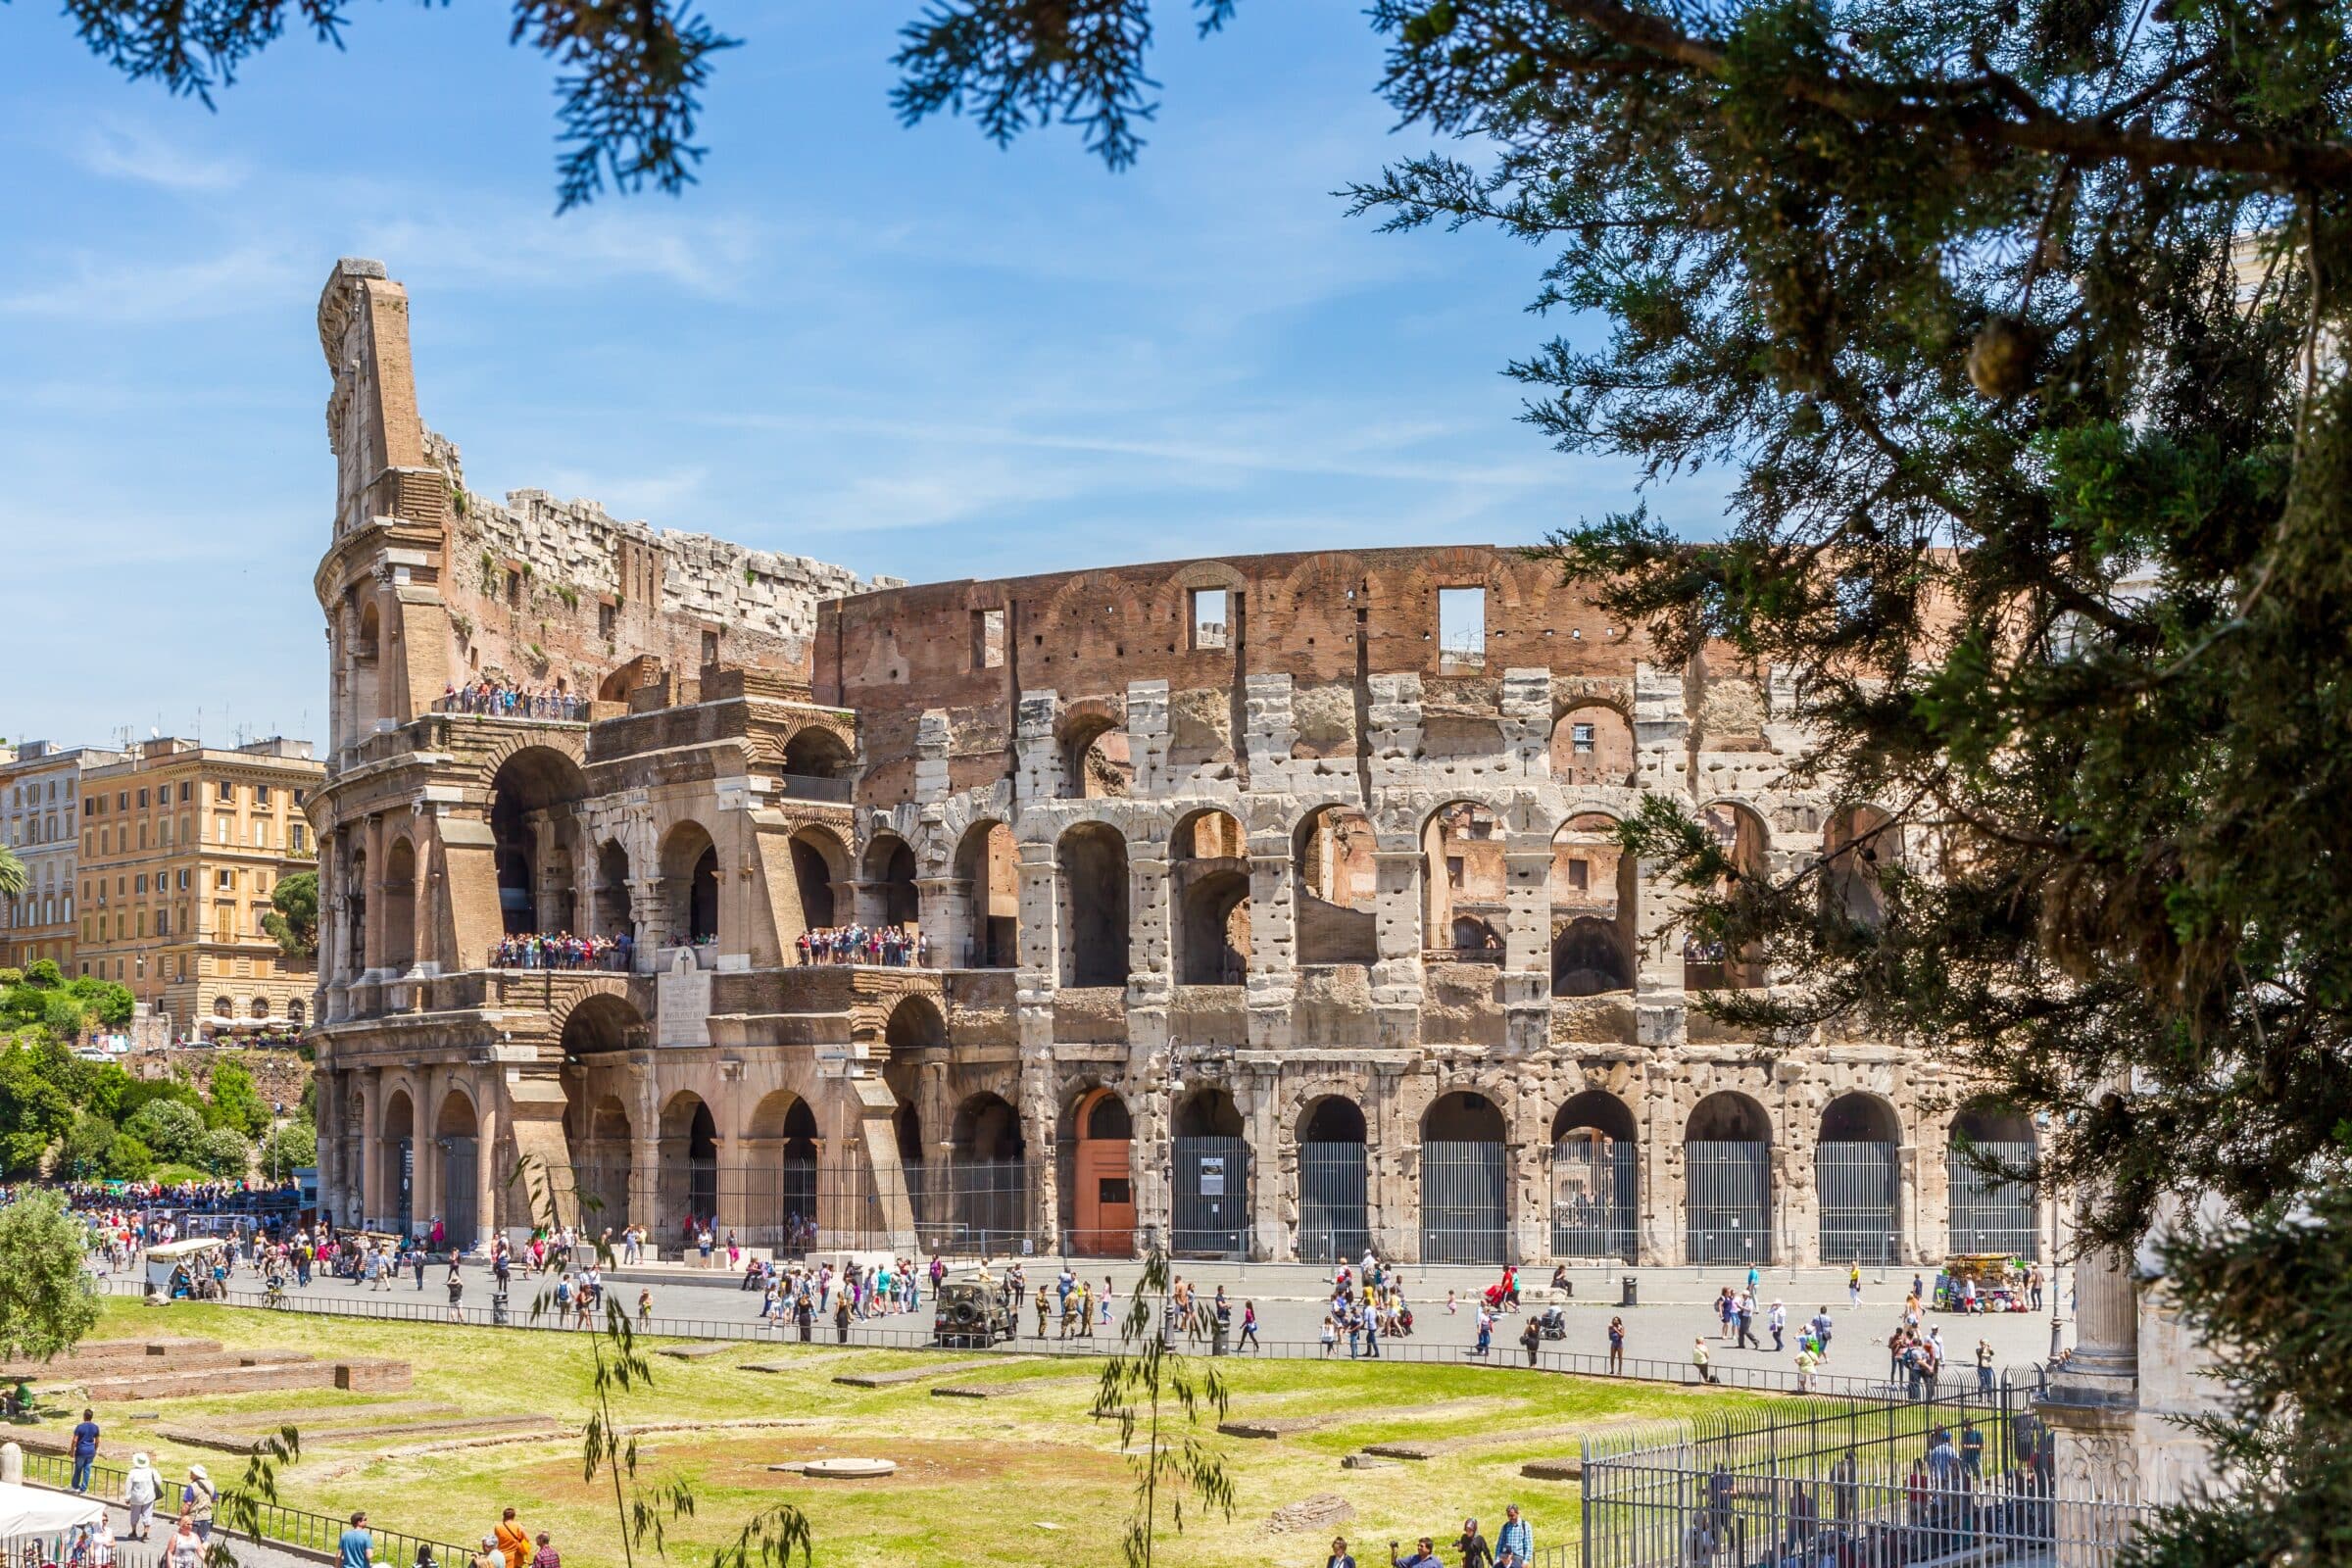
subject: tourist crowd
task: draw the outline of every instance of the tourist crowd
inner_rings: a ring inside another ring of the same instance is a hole
[[[494,968],[630,970],[633,960],[634,939],[626,930],[611,938],[566,933],[511,935],[502,939],[491,956]]]
[[[446,686],[444,696],[436,706],[438,711],[576,721],[588,717],[589,700],[555,690],[536,690],[496,685],[485,679],[462,687]]]
[[[856,925],[818,928],[804,932],[795,943],[801,964],[869,964],[895,966],[928,966],[931,957],[928,937],[899,926],[871,928]]]

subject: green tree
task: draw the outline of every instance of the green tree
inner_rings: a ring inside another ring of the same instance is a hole
[[[211,1114],[208,1119],[212,1125],[229,1127],[249,1137],[257,1137],[269,1128],[271,1117],[270,1107],[260,1096],[247,1069],[235,1061],[221,1059],[214,1065],[211,1077]]]
[[[1222,1420],[1228,1408],[1228,1392],[1212,1366],[1196,1372],[1163,1332],[1159,1319],[1168,1299],[1169,1276],[1166,1254],[1155,1246],[1151,1249],[1121,1326],[1121,1348],[1105,1363],[1091,1414],[1117,1422],[1121,1448],[1135,1477],[1135,1503],[1121,1545],[1127,1568],[1152,1568],[1163,1504],[1179,1534],[1184,1530],[1186,1496],[1230,1518],[1235,1488],[1221,1452],[1198,1432],[1204,1408],[1213,1420]]]
[[[117,982],[83,975],[68,982],[64,988],[65,993],[76,1000],[91,1018],[106,1028],[119,1029],[128,1024],[133,1014],[136,1001],[128,988]]]
[[[300,871],[281,878],[271,890],[272,910],[263,916],[263,926],[287,956],[305,957],[316,955],[318,940],[318,877],[316,871]]]
[[[109,1148],[104,1174],[110,1179],[129,1181],[142,1180],[151,1175],[157,1164],[155,1156],[143,1142],[134,1136],[124,1133],[118,1136]]]
[[[12,848],[0,844],[0,897],[11,898],[21,896],[29,884],[27,869]]]
[[[83,1268],[85,1229],[67,1209],[60,1194],[34,1189],[0,1210],[0,1359],[47,1360],[74,1348],[96,1324],[100,1310],[90,1281]]]
[[[190,1161],[217,1178],[238,1178],[249,1174],[254,1147],[243,1133],[227,1126],[205,1130],[197,1139],[189,1155]]]
[[[296,1169],[316,1165],[318,1158],[318,1134],[315,1125],[307,1120],[289,1120],[270,1129],[262,1141],[256,1162],[262,1171],[281,1179]]]
[[[73,1180],[93,1180],[108,1172],[116,1144],[121,1135],[113,1122],[105,1117],[85,1110],[76,1114],[66,1128],[53,1172],[58,1177]]]
[[[197,1163],[201,1141],[208,1132],[201,1112],[182,1101],[159,1098],[140,1107],[124,1124],[124,1130],[141,1141],[160,1160]]]

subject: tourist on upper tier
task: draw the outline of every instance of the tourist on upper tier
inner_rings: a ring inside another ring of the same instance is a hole
[[[504,937],[493,954],[494,967],[536,969],[602,969],[627,971],[632,965],[634,939],[627,931],[611,938],[576,936],[566,931],[551,934],[522,934]]]
[[[462,689],[445,684],[444,696],[437,706],[440,711],[473,713],[499,716],[579,721],[587,718],[590,705],[586,699],[556,691],[543,691],[495,685],[483,678]]]
[[[794,943],[800,964],[863,964],[893,966],[927,966],[931,958],[928,937],[900,926],[869,928],[855,924],[842,927],[823,927],[805,931]]]

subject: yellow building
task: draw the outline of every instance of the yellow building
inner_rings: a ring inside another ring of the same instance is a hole
[[[316,980],[314,959],[286,957],[263,925],[277,882],[286,875],[316,869],[316,847],[302,807],[324,773],[306,743],[273,738],[225,751],[175,739],[149,740],[122,762],[89,770],[83,777],[79,819],[80,896],[74,971],[121,982],[152,1009],[168,1015],[173,1038],[298,1032]]]

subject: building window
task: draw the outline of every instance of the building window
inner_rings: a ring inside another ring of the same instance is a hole
[[[219,783],[217,789],[217,801],[225,804],[234,803],[234,784],[225,780]]]
[[[192,785],[190,781],[183,780],[178,787],[178,801],[182,804],[190,803],[192,796]]]
[[[1576,756],[1592,756],[1595,748],[1595,726],[1589,722],[1576,722],[1571,725],[1572,750]]]
[[[610,643],[615,638],[618,612],[617,607],[610,602],[604,602],[599,605],[599,631],[602,638]]]
[[[1189,596],[1191,611],[1191,646],[1197,650],[1222,649],[1228,646],[1228,591],[1221,589],[1193,589]]]
[[[142,788],[137,791],[137,801],[139,808],[144,809],[149,807],[149,792],[147,788]]]
[[[1449,887],[1459,888],[1463,885],[1465,868],[1463,857],[1447,857],[1446,861],[1447,880]]]
[[[135,891],[142,896],[147,892],[147,877],[143,873],[135,876]]]
[[[1484,664],[1486,644],[1486,591],[1482,586],[1439,589],[1439,639],[1442,660],[1464,663]]]
[[[1588,890],[1590,869],[1588,860],[1581,858],[1574,858],[1568,862],[1568,881],[1573,889],[1581,891]]]
[[[226,1018],[230,1016],[232,1011],[232,1004],[229,999],[223,996],[214,998],[212,1010],[216,1017]]]
[[[232,869],[222,868],[217,871],[217,888],[220,890],[228,890],[234,887],[234,873]]]
[[[717,663],[719,653],[719,635],[714,631],[704,631],[701,638],[702,657],[701,662],[704,667],[708,667]]]
[[[304,824],[297,822],[289,825],[289,852],[298,855],[304,853],[306,836]]]
[[[265,784],[254,785],[254,806],[258,808],[268,808],[271,803],[271,796],[270,787]]]
[[[521,575],[518,569],[509,568],[506,578],[506,598],[510,606],[519,606],[521,599]]]
[[[970,653],[972,669],[1001,668],[1005,659],[1005,612],[1002,608],[971,611],[970,626],[971,644]]]

